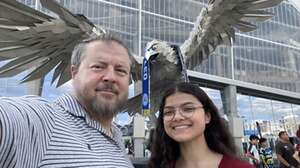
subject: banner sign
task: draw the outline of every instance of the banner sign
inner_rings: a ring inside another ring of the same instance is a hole
[[[144,58],[143,63],[143,68],[142,66],[143,71],[143,75],[142,90],[142,105],[143,115],[145,116],[149,116],[150,114],[150,75],[149,60],[146,58]]]

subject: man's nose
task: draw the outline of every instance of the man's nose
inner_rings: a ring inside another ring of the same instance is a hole
[[[116,75],[114,69],[115,68],[110,67],[109,69],[108,67],[103,76],[103,80],[107,82],[114,82],[116,77]]]

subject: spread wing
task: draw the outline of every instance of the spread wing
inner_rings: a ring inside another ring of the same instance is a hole
[[[264,9],[272,7],[279,4],[284,0],[210,0],[207,8],[203,9],[198,17],[193,29],[189,37],[180,47],[183,54],[188,68],[191,69],[198,65],[205,59],[215,50],[218,45],[223,44],[231,45],[231,39],[234,39],[235,33],[235,28],[243,32],[247,32],[255,30],[257,27],[248,21],[254,20],[259,21],[264,21],[272,17],[273,14],[264,10]]]
[[[57,14],[60,19],[57,19],[37,11],[25,5],[14,0],[0,0],[0,61],[7,60],[9,61],[0,68],[0,77],[11,77],[29,69],[32,71],[22,79],[22,83],[44,77],[48,73],[55,68],[52,80],[53,83],[58,78],[57,87],[71,79],[69,69],[71,53],[75,45],[80,41],[94,34],[100,35],[101,33],[105,33],[105,31],[94,26],[88,19],[81,15],[75,15],[60,5],[54,0],[40,0],[42,6]]]

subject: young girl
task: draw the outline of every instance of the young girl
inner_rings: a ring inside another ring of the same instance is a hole
[[[166,91],[161,104],[159,114],[158,121],[151,153],[152,153],[149,163],[149,168],[230,168],[248,168],[253,167],[249,164],[241,161],[236,157],[236,150],[230,134],[219,116],[217,108],[207,95],[199,86],[188,83],[179,83]]]

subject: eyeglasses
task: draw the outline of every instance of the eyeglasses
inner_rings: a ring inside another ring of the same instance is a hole
[[[180,114],[180,115],[184,117],[185,118],[191,118],[196,110],[200,108],[203,108],[203,106],[199,106],[183,105],[184,106],[174,107],[168,107],[164,109],[163,110],[163,119],[167,121],[170,121],[174,119],[176,112],[177,110]]]

